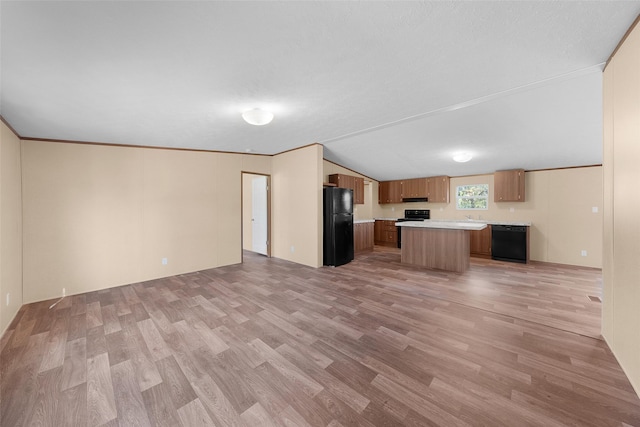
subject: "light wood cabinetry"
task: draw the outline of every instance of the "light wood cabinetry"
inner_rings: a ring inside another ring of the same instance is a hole
[[[364,198],[364,178],[360,177],[354,177],[354,203],[357,204],[363,204],[365,203]]]
[[[383,181],[379,183],[379,204],[402,203],[402,198],[420,198],[427,197],[429,202],[438,203],[449,203],[450,185],[450,178],[447,176],[435,176],[437,177],[407,179],[409,180]]]
[[[398,233],[395,224],[396,221],[382,220],[376,220],[374,228],[374,241],[376,245],[389,246],[393,247],[397,247],[397,237]]]
[[[440,229],[432,228],[404,227],[402,234],[401,263],[434,269],[459,272],[464,272],[470,268],[470,236],[468,230],[456,229]]]
[[[485,229],[476,231],[476,230],[470,231],[470,255],[476,257],[491,258],[491,225],[487,225]]]
[[[364,178],[349,175],[341,174],[333,174],[329,176],[329,182],[337,185],[337,187],[351,189],[354,191],[354,204],[364,204]]]
[[[384,181],[380,182],[379,187],[379,203],[382,204],[398,203],[402,203],[402,189],[403,181],[398,180],[396,181]]]
[[[514,170],[495,171],[494,176],[494,202],[525,202],[525,173],[523,169],[516,169]]]
[[[447,176],[438,176],[436,177],[431,177],[427,179],[428,191],[428,198],[429,202],[436,203],[449,203],[450,183],[450,178]]]
[[[424,198],[428,197],[428,178],[415,178],[415,179],[402,180],[402,198]]]
[[[354,251],[355,253],[373,250],[374,244],[374,222],[370,222],[366,223],[358,223],[354,224]]]

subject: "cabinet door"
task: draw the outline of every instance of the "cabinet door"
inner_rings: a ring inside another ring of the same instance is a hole
[[[496,171],[494,174],[494,202],[524,202],[525,198],[525,174],[523,168],[514,170]]]
[[[364,204],[364,178],[358,177],[354,177],[354,204]]]
[[[374,223],[374,241],[377,245],[383,241],[384,229],[384,221],[376,220]]]
[[[379,204],[398,203],[402,203],[402,181],[384,181],[379,183]]]
[[[450,178],[447,176],[440,176],[436,177],[430,177],[428,180],[428,192],[429,202],[440,203],[449,203],[449,196]]]
[[[388,203],[402,203],[402,185],[403,181],[390,181],[389,188],[389,198],[390,202]]]
[[[428,197],[428,182],[427,178],[420,178],[415,181],[417,181],[416,188],[417,186],[416,192],[416,196],[414,197]]]
[[[417,180],[413,179],[407,179],[409,180],[404,180],[402,183],[402,194],[404,198],[416,197],[417,191]]]
[[[383,221],[383,233],[382,240],[387,243],[397,244],[397,228],[395,225],[395,221]]]
[[[379,183],[379,196],[378,198],[379,204],[384,204],[391,203],[390,198],[389,192],[390,188],[390,182],[388,181],[384,181]]]
[[[402,180],[402,198],[409,198],[428,197],[427,178],[415,178],[417,179]]]
[[[355,194],[355,181],[356,177],[348,175],[341,175],[342,178],[344,183],[344,188],[352,189]]]
[[[360,223],[358,224],[354,224],[354,251],[357,252],[372,250],[374,245],[374,223]]]
[[[489,225],[485,229],[477,231],[470,231],[470,253],[475,256],[486,257],[491,257],[491,226]]]
[[[395,225],[395,221],[376,220],[374,224],[374,241],[376,245],[395,246],[397,245],[397,228]]]

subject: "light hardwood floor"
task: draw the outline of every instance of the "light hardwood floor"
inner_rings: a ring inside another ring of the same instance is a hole
[[[534,263],[525,265],[473,259],[470,270],[462,275],[401,266],[399,250],[377,248],[343,267],[315,269],[247,253],[242,264],[68,297],[50,310],[52,300],[23,306],[1,342],[0,426],[203,426],[207,425],[238,426],[465,426],[640,426],[640,401],[605,343],[599,337],[600,303],[589,299],[601,296],[601,274],[598,270]]]

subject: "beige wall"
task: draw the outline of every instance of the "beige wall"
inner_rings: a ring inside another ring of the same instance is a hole
[[[605,234],[603,275],[604,287],[603,310],[603,335],[638,394],[640,395],[640,224],[637,217],[640,210],[640,199],[637,194],[640,178],[640,25],[636,25],[604,71],[604,185],[605,215],[604,226]]]
[[[476,219],[531,222],[530,239],[530,259],[538,261],[602,268],[602,167],[586,167],[580,168],[530,172],[526,173],[525,189],[526,201],[521,203],[493,203],[493,174],[451,178],[450,191],[450,203],[409,203],[393,205],[376,205],[374,209],[374,217],[402,217],[406,208],[417,209],[430,209],[432,219],[464,219],[467,214]],[[485,211],[468,211],[456,209],[455,198],[456,186],[477,183],[489,184],[490,198],[489,209]],[[586,258],[581,255],[582,249],[587,251]],[[599,208],[597,213],[592,212],[593,207]]]
[[[271,157],[262,156],[43,142],[22,140],[23,149],[24,303],[58,297],[65,287],[67,295],[241,262],[241,171],[246,170],[267,174],[271,173]],[[162,264],[162,258],[167,258],[167,265]]]
[[[21,154],[20,141],[17,137],[4,123],[0,123],[0,334],[4,333],[21,306],[23,298],[22,291],[22,207],[21,184]],[[7,295],[9,295],[9,302],[7,305]]]
[[[360,177],[364,178],[365,185],[364,190],[364,204],[360,204],[354,205],[354,220],[365,219],[369,219],[373,218],[374,206],[378,205],[378,182],[370,178],[360,174],[329,161],[325,160],[323,162],[323,182],[328,182],[328,176],[332,174],[342,174]]]
[[[323,146],[316,144],[309,146],[277,155],[273,157],[272,170],[272,256],[314,267],[322,266],[322,216]]]

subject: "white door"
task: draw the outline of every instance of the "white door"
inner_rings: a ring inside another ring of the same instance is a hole
[[[253,251],[267,256],[267,176],[260,176],[252,178],[252,243]]]

